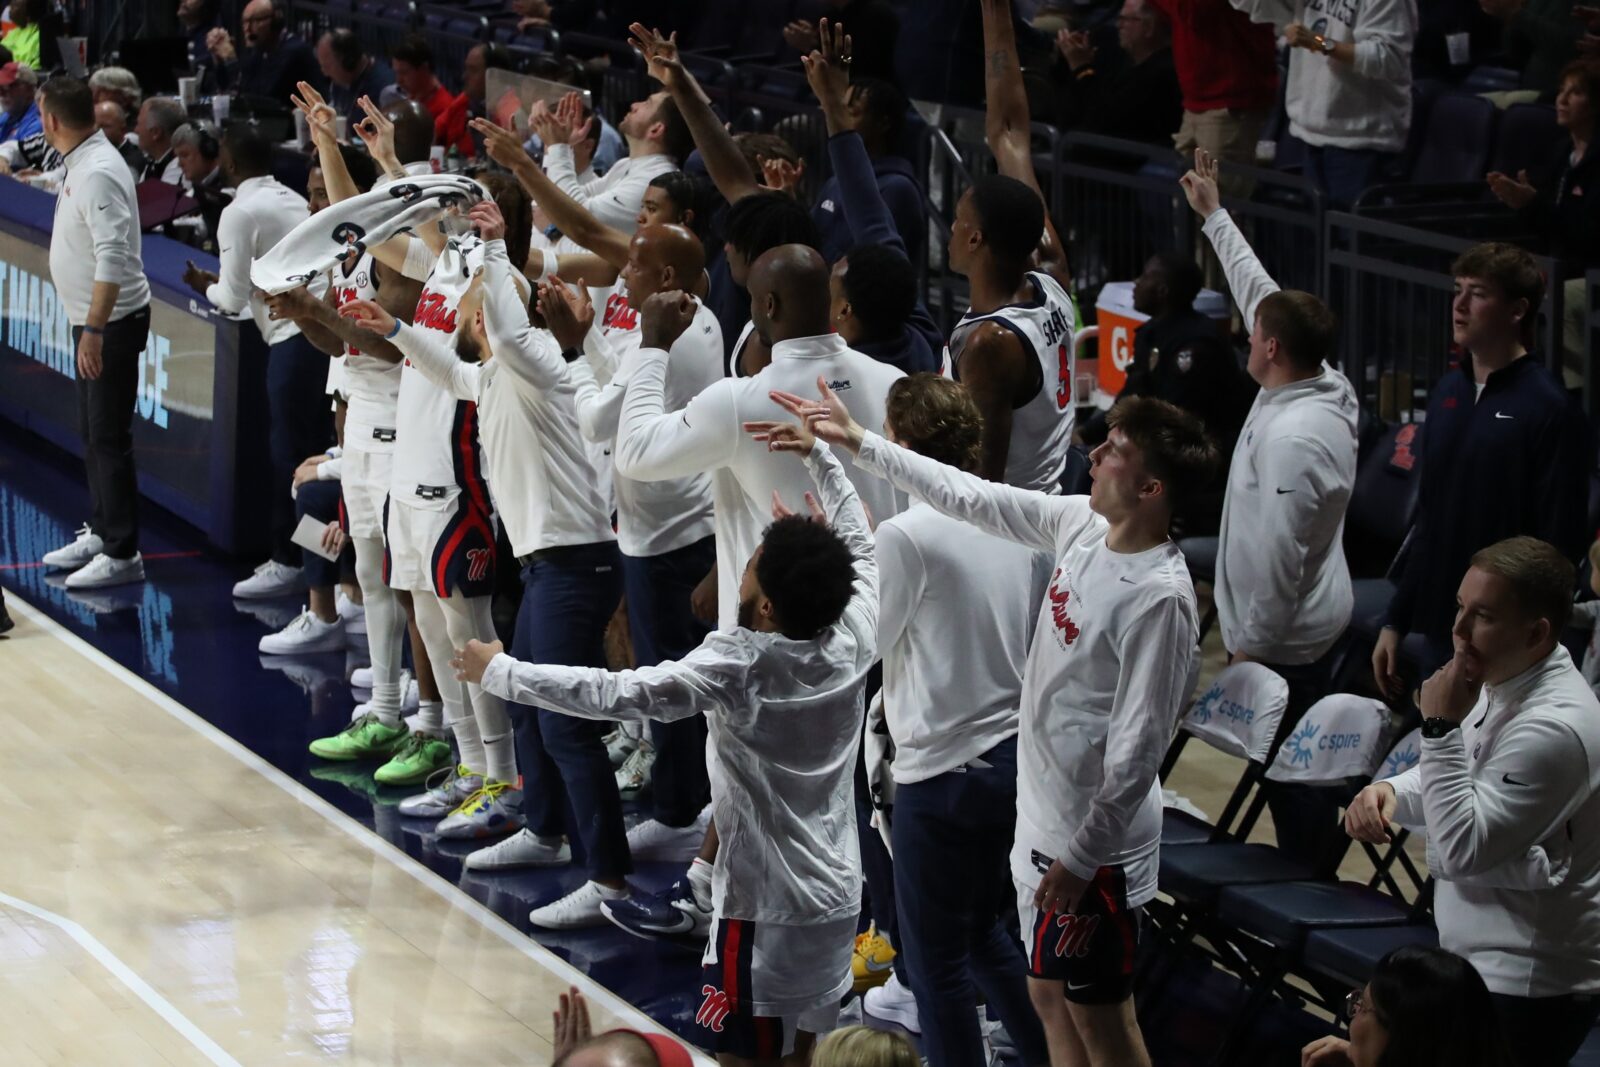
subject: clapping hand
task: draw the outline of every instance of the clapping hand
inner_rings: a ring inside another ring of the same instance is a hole
[[[1536,189],[1531,183],[1525,170],[1520,170],[1515,179],[1501,172],[1490,172],[1487,176],[1487,182],[1493,195],[1503,203],[1514,209],[1521,209],[1533,201],[1537,195]]]
[[[575,293],[557,276],[552,275],[547,284],[540,285],[536,308],[545,320],[546,326],[564,351],[581,349],[595,319],[595,309],[586,289],[582,287]]]
[[[1056,35],[1055,43],[1058,51],[1067,62],[1070,69],[1076,71],[1093,63],[1097,55],[1097,50],[1092,44],[1088,31],[1061,28]]]
[[[791,196],[798,197],[799,185],[804,173],[804,162],[792,163],[780,158],[764,158],[760,160],[766,187],[786,193]]]
[[[1218,161],[1204,148],[1196,148],[1194,166],[1179,180],[1191,208],[1204,219],[1207,219],[1221,207],[1218,185]]]
[[[565,131],[564,143],[575,146],[588,138],[594,119],[592,115],[585,117],[582,95],[576,91],[571,91],[559,99],[555,112],[555,117],[561,129]]]

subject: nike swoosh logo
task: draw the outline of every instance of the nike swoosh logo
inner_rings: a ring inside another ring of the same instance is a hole
[[[1294,492],[1295,490],[1291,488],[1290,489],[1276,488],[1276,493],[1280,495],[1288,493]]]
[[[869,972],[876,973],[892,969],[892,962],[886,961],[878,961],[863,957],[863,962],[866,968]]]
[[[1513,415],[1506,414],[1502,412],[1495,412],[1495,419],[1514,419]]]
[[[1086,989],[1094,985],[1094,982],[1078,983],[1074,983],[1069,981],[1067,985],[1068,990],[1076,991]]]
[[[107,202],[106,204],[101,204],[97,205],[98,209],[104,211],[110,206]]]
[[[1124,577],[1119,577],[1119,581],[1129,584],[1136,584],[1133,580],[1127,577],[1123,576]]]
[[[1516,785],[1517,786],[1526,787],[1529,783],[1518,781],[1510,777],[1509,774],[1504,774],[1502,779],[1504,784]]]

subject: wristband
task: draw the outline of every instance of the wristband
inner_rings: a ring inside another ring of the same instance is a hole
[[[386,339],[392,340],[400,332],[403,322],[396,317],[394,325],[388,333],[384,335]]]
[[[545,283],[552,274],[557,274],[558,255],[547,249],[541,251],[541,265],[538,275],[533,280],[536,285]]]
[[[1447,736],[1453,731],[1459,729],[1461,723],[1441,716],[1423,718],[1421,725],[1421,735],[1426,739],[1438,739]]]
[[[82,329],[84,333],[102,337],[104,333],[104,328],[88,325],[86,324]]]

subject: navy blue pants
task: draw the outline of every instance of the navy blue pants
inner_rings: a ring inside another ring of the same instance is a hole
[[[330,359],[298,334],[268,348],[267,385],[269,416],[269,456],[271,464],[270,496],[272,501],[272,560],[295,568],[301,565],[301,551],[291,540],[297,520],[295,502],[289,494],[295,468],[307,457],[325,450],[332,442],[331,402],[325,391]]]
[[[1306,160],[1306,175],[1323,190],[1329,209],[1347,210],[1368,187],[1376,183],[1385,165],[1394,158],[1394,154],[1375,150],[1349,149],[1330,147],[1308,146]]]
[[[609,727],[604,723],[508,702],[524,784],[524,811],[529,828],[542,835],[569,834],[575,860],[586,864],[592,878],[619,878],[632,870],[615,776],[602,739]],[[604,632],[621,596],[620,553],[612,542],[552,549],[538,554],[523,570],[524,595],[518,615],[512,649],[514,657],[525,662],[605,668]]]
[[[1013,736],[992,748],[971,764],[926,780],[897,786],[891,824],[900,939],[897,946],[918,1005],[923,1051],[932,1067],[963,1067],[984,1062],[975,1008],[978,989],[1016,1042],[1024,1064],[1048,1063],[1048,1049],[1027,991],[1027,966],[1014,925],[1016,895],[1010,875],[1009,857],[1015,830],[1017,741]]]
[[[297,525],[300,517],[308,515],[324,524],[338,520],[341,486],[338,480],[308,481],[300,487],[294,501]],[[308,587],[330,587],[338,584],[346,574],[353,573],[354,557],[353,549],[348,541],[338,560],[330,561],[308,550],[300,549],[303,571]]]
[[[709,629],[693,617],[689,602],[694,589],[715,563],[715,539],[708,538],[655,557],[621,557],[630,634],[636,662],[640,667],[678,659],[701,644]],[[692,823],[711,798],[706,762],[707,722],[703,714],[669,723],[650,722],[651,739],[657,753],[652,772],[653,817],[667,826],[682,827]]]

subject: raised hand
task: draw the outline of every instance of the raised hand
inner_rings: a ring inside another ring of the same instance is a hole
[[[400,168],[394,146],[394,124],[368,96],[362,96],[357,102],[367,117],[356,124],[356,131],[367,147],[370,155],[384,170]]]
[[[554,144],[569,143],[570,130],[563,126],[559,119],[551,110],[544,100],[535,102],[530,109],[529,118],[530,125],[543,143],[546,151]]]
[[[669,88],[673,86],[682,71],[675,31],[669,36],[663,36],[659,30],[647,28],[641,23],[630,24],[630,44],[645,59],[649,75]]]
[[[768,452],[792,452],[802,456],[809,455],[815,444],[816,436],[803,419],[797,422],[755,421],[743,422],[742,427],[755,441],[767,444]]]
[[[841,23],[824,18],[819,21],[819,36],[817,49],[801,57],[808,83],[826,114],[835,109],[842,115],[848,96],[850,78],[849,71],[852,42]]]
[[[550,332],[564,351],[581,349],[595,319],[595,310],[586,290],[574,294],[558,276],[551,276],[548,282],[538,288],[537,308]]]
[[[348,301],[339,307],[339,314],[343,317],[349,319],[358,327],[386,337],[396,326],[396,319],[375,302],[367,300]]]
[[[571,987],[569,992],[560,996],[558,1009],[554,1014],[554,1057],[557,1061],[566,1054],[589,1040],[592,1031],[587,1004],[576,987]]]
[[[593,116],[585,117],[581,93],[573,91],[564,95],[559,101],[555,112],[558,123],[567,131],[565,143],[575,146],[587,139],[593,123]]]
[[[765,158],[760,161],[766,186],[798,198],[800,182],[804,173],[804,162],[792,163],[780,158]]]
[[[236,57],[235,47],[231,36],[227,30],[217,27],[208,32],[205,41],[208,50],[219,62],[224,63],[232,62]]]
[[[824,510],[813,492],[807,490],[804,495],[804,499],[810,514],[811,520],[826,525],[828,521]],[[796,512],[784,502],[779,492],[775,489],[772,494],[772,505],[771,509],[772,517],[776,520],[795,516]]]
[[[477,229],[480,236],[485,242],[504,239],[506,231],[506,222],[497,204],[491,198],[477,201],[469,211],[468,216]]]
[[[516,171],[519,167],[533,163],[525,149],[520,136],[484,118],[475,118],[469,121],[470,127],[482,136],[486,154],[495,162],[509,170]]]
[[[817,47],[818,39],[818,32],[811,22],[800,20],[793,20],[786,25],[782,31],[785,42],[791,47],[803,54],[812,51]]]
[[[332,106],[327,103],[315,87],[306,81],[297,82],[298,92],[291,94],[291,100],[295,107],[306,116],[309,130],[315,142],[325,137],[328,142],[336,142],[337,116]]]
[[[1056,48],[1068,64],[1069,68],[1075,71],[1094,62],[1098,50],[1092,45],[1089,33],[1085,31],[1076,31],[1063,28],[1057,32],[1055,42]]]
[[[830,444],[845,448],[853,455],[858,453],[865,432],[863,427],[853,419],[846,405],[828,385],[825,377],[819,376],[817,380],[820,400],[810,399],[780,391],[773,391],[769,395],[774,402],[801,420],[815,437]]]
[[[1192,209],[1205,220],[1221,208],[1218,184],[1218,161],[1203,148],[1196,148],[1194,166],[1180,180],[1180,184]]]

